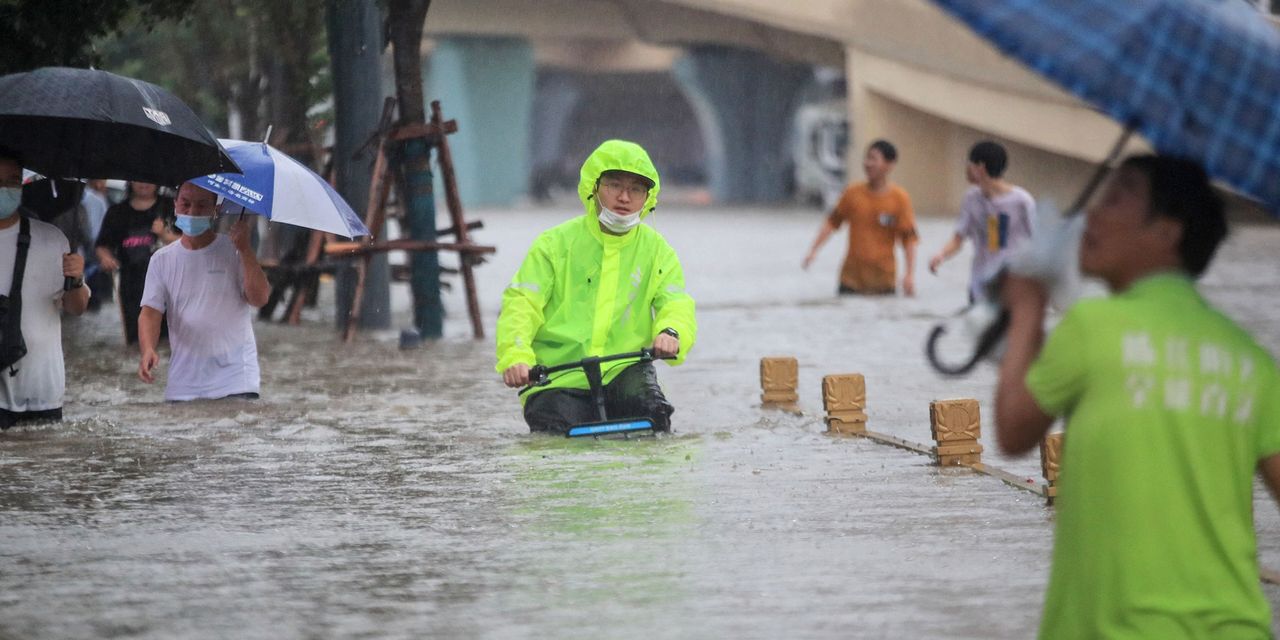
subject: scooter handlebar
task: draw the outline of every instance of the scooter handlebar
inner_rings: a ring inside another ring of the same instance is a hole
[[[593,361],[597,363],[611,362],[619,360],[634,359],[638,362],[650,362],[656,359],[675,359],[675,355],[659,357],[654,354],[652,348],[643,348],[638,351],[602,356],[585,358],[581,360],[552,366],[538,364],[530,368],[528,385],[521,389],[519,393],[523,393],[535,387],[547,384],[549,375],[558,372],[581,368],[586,364]]]

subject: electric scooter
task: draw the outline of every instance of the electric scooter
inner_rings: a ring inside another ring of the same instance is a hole
[[[548,383],[552,374],[581,368],[588,382],[592,400],[598,415],[599,421],[572,426],[566,433],[566,437],[595,437],[619,435],[625,438],[634,435],[654,435],[654,424],[649,418],[633,418],[611,419],[607,415],[601,363],[632,359],[638,362],[650,362],[658,358],[649,347],[638,351],[602,356],[591,356],[578,361],[551,366],[539,365],[532,366],[529,373],[530,383],[518,392],[522,395]]]

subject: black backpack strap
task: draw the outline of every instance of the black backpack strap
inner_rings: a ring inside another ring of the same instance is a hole
[[[25,216],[21,216],[17,244],[17,249],[12,281],[9,297],[12,301],[12,308],[21,310],[21,287],[23,280],[29,247],[31,242],[30,227],[30,220]]]
[[[29,247],[31,242],[30,222],[27,216],[20,214],[20,221],[16,255],[11,286],[9,296],[9,309],[4,321],[8,325],[4,334],[21,336],[22,288]],[[16,364],[10,366],[9,373],[11,377],[17,374]]]

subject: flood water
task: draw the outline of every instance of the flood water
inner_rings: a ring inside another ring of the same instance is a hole
[[[580,441],[528,435],[515,397],[494,374],[492,341],[471,341],[460,288],[446,294],[446,339],[409,352],[397,349],[397,330],[364,333],[353,345],[340,344],[332,328],[332,288],[302,326],[256,325],[264,379],[262,400],[165,404],[161,387],[142,384],[112,311],[65,321],[68,379],[65,423],[0,433],[0,638],[884,638],[888,637],[1027,638],[1035,634],[1047,577],[1053,513],[1037,496],[970,471],[937,469],[926,457],[868,441],[825,436],[819,382],[826,373],[864,373],[871,429],[915,441],[929,442],[928,402],[936,398],[973,397],[983,402],[985,461],[1024,476],[1039,477],[1039,459],[997,456],[991,430],[992,366],[958,382],[932,374],[921,354],[931,324],[963,305],[968,272],[966,253],[932,277],[922,266],[951,233],[949,220],[923,222],[917,299],[837,299],[832,295],[845,241],[836,236],[808,273],[798,266],[822,218],[809,210],[670,209],[660,210],[654,223],[681,255],[690,291],[699,302],[700,338],[685,367],[658,367],[676,411],[672,437],[634,441]],[[1280,354],[1280,227],[1239,228],[1204,285],[1210,296]],[[500,250],[478,273],[486,327],[491,337],[502,288],[537,233],[580,209],[471,212],[488,226],[475,238]],[[760,410],[758,361],[774,354],[799,358],[802,417]],[[1262,564],[1280,569],[1280,511],[1259,487],[1257,515]],[[407,292],[396,285],[396,328],[409,325]],[[1280,587],[1266,586],[1269,601],[1280,605]]]

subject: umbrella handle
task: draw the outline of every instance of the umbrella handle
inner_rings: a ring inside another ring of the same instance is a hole
[[[1108,155],[1097,168],[1084,189],[1064,215],[1067,218],[1081,213],[1094,193],[1112,169],[1114,163],[1127,144],[1136,129],[1135,125],[1131,123],[1126,125],[1122,133],[1113,146]]]
[[[986,326],[982,327],[977,336],[974,347],[967,360],[959,363],[947,363],[938,355],[938,342],[948,331],[947,322],[940,323],[931,331],[926,343],[926,355],[929,362],[937,372],[947,376],[957,377],[967,374],[980,362],[989,355],[1002,340],[1011,320],[1010,312],[1002,306]],[[961,315],[973,308],[972,304],[959,314]]]

